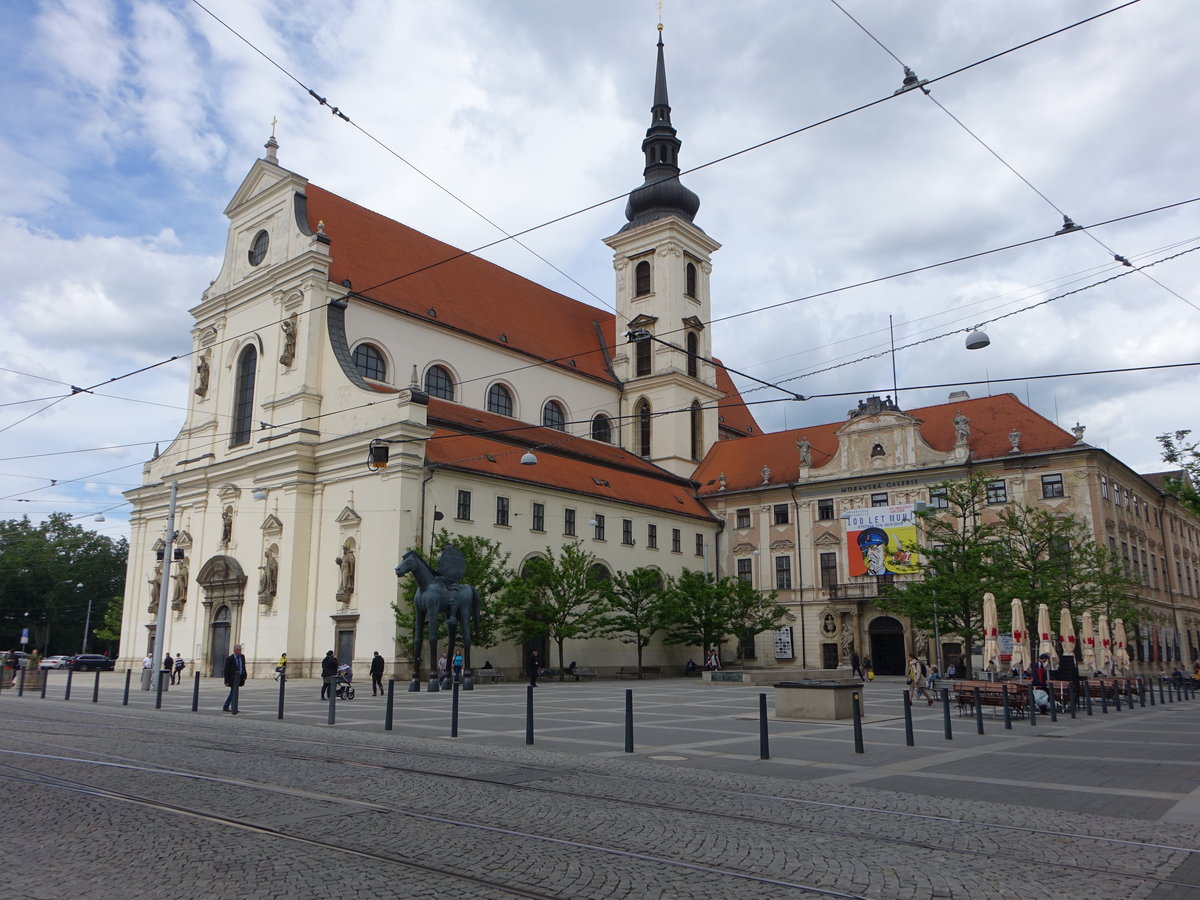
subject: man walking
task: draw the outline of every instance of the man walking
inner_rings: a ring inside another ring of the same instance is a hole
[[[332,650],[328,650],[321,664],[321,675],[322,679],[321,700],[327,700],[337,674],[338,662]]]
[[[384,694],[382,682],[382,677],[384,672],[385,664],[384,658],[380,655],[378,651],[374,651],[373,656],[369,670],[372,682],[372,696],[376,696],[377,690],[380,697]]]
[[[238,706],[237,699],[238,691],[245,683],[247,675],[245,658],[242,652],[242,646],[238,644],[233,647],[233,653],[226,659],[224,669],[224,684],[231,689],[221,710],[231,712],[235,717],[238,713]]]
[[[861,681],[865,682],[866,678],[865,674],[862,668],[860,657],[856,652],[851,653],[852,673],[858,675]]]

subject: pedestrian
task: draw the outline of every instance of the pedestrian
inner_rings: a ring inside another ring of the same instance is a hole
[[[287,653],[285,652],[280,654],[281,655],[275,671],[275,680],[281,680],[286,681]]]
[[[535,648],[531,653],[528,659],[528,673],[530,681],[530,686],[537,687],[537,678],[541,668],[541,662],[539,653]]]
[[[239,687],[244,686],[247,675],[245,658],[242,652],[242,646],[238,644],[233,647],[233,653],[226,659],[224,669],[224,684],[231,689],[222,709],[224,711],[230,711],[235,717],[238,713],[236,698]]]
[[[372,682],[372,696],[375,696],[377,690],[379,696],[383,696],[384,692],[382,682],[385,666],[385,661],[378,651],[374,651],[373,656],[369,670]]]
[[[930,706],[937,695],[937,683],[941,677],[937,666],[932,666],[929,670],[928,676],[926,680],[926,690],[930,700]]]
[[[1031,686],[1048,692],[1049,688],[1049,663],[1050,657],[1048,653],[1042,653],[1031,671]]]
[[[186,664],[182,657],[182,654],[177,653],[174,663],[173,680],[173,684],[181,684],[182,674]]]
[[[874,673],[872,663],[869,657],[863,657],[863,667],[868,681],[874,681]]]
[[[321,674],[322,680],[321,697],[322,701],[328,699],[338,668],[338,661],[332,650],[328,650],[321,664]]]
[[[718,652],[716,648],[713,648],[709,654],[706,663],[705,668],[710,671],[718,671],[721,669],[721,665]]]
[[[152,655],[149,651],[144,658],[142,663],[141,686],[143,691],[152,691],[154,664]]]
[[[865,681],[866,679],[865,673],[861,665],[861,661],[859,655],[855,652],[851,654],[852,672],[860,677],[860,681]]]
[[[172,682],[174,671],[174,659],[169,652],[164,655],[162,666],[162,676],[165,679],[163,684],[165,690]]]
[[[457,683],[461,683],[464,661],[463,655],[459,652],[456,652],[452,660],[455,682]]]
[[[949,679],[953,679],[957,677],[956,665],[954,662],[950,662],[947,667],[946,678]]]
[[[931,706],[933,701],[928,692],[926,684],[926,679],[928,675],[927,669],[924,663],[919,661],[914,654],[910,654],[906,668],[906,683],[912,687],[912,699],[917,700],[923,694]]]

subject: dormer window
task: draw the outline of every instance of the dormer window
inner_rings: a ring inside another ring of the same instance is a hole
[[[382,352],[376,347],[368,343],[358,344],[353,352],[352,359],[354,366],[363,377],[378,381],[386,381],[387,367]]]
[[[652,289],[651,272],[651,266],[649,260],[642,260],[637,263],[635,267],[635,296],[639,297],[649,295]]]
[[[269,236],[266,230],[260,230],[253,239],[251,246],[248,252],[248,261],[251,266],[258,266],[265,258],[269,245]]]

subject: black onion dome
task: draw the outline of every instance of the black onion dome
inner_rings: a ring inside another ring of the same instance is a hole
[[[657,47],[657,63],[651,125],[641,146],[645,156],[644,183],[629,195],[625,213],[628,222],[621,230],[627,230],[665,217],[677,216],[691,223],[701,204],[698,196],[679,181],[678,154],[681,144],[671,123],[665,71],[664,49],[660,31]]]

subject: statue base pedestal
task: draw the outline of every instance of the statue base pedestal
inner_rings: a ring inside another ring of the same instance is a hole
[[[420,683],[415,674],[409,683],[408,688],[408,692],[420,692]]]
[[[427,689],[428,692],[440,692],[440,685],[439,681],[436,676],[430,678]]]

